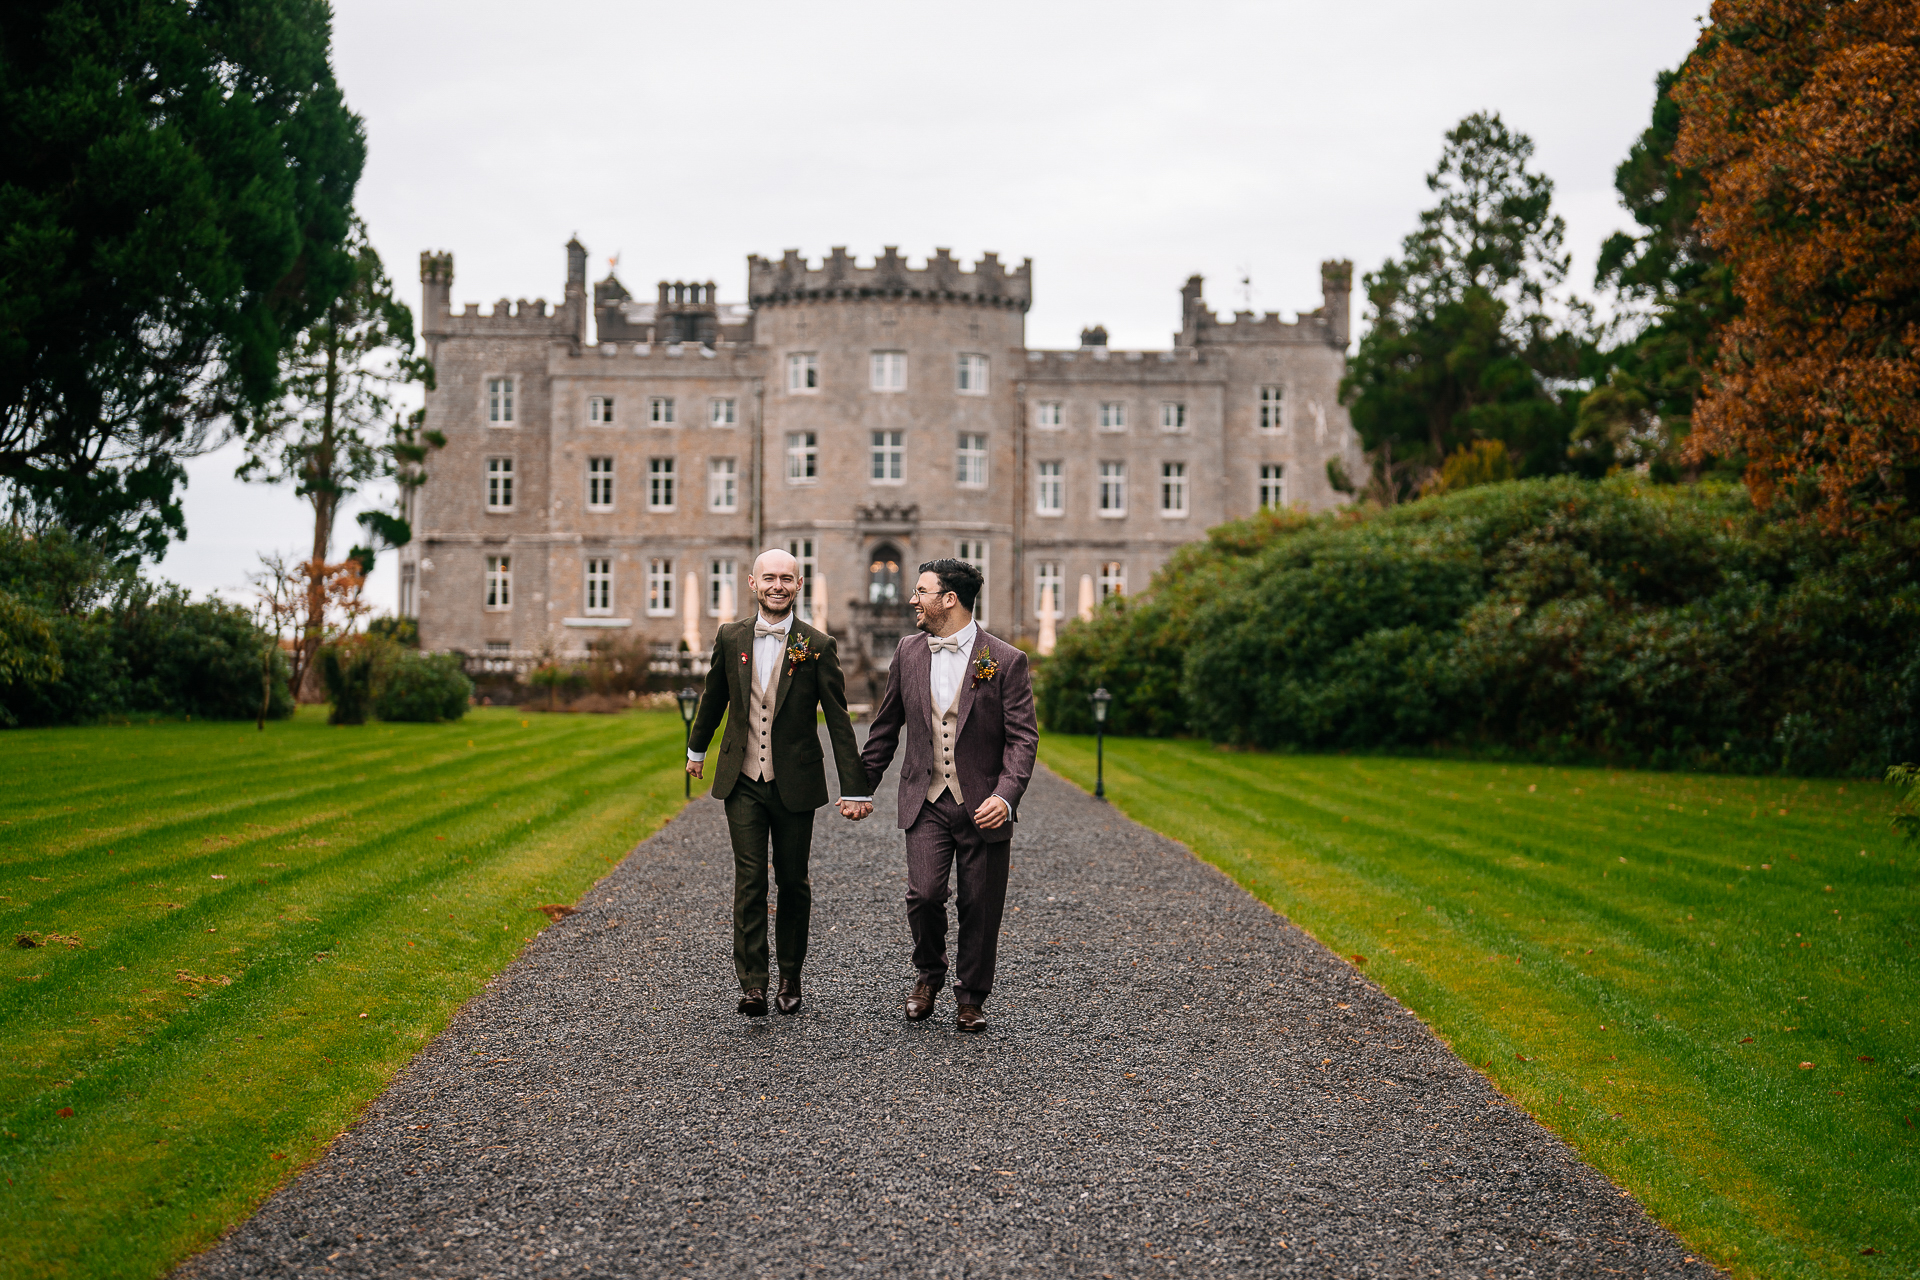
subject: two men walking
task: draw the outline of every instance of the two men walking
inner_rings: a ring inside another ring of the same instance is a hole
[[[700,777],[712,737],[726,718],[712,794],[724,802],[735,859],[734,949],[742,1015],[765,1015],[769,978],[779,976],[773,1004],[782,1014],[799,1011],[811,905],[808,865],[814,812],[828,801],[815,709],[825,720],[840,782],[842,816],[858,821],[871,814],[873,789],[903,745],[898,824],[906,834],[909,920],[916,980],[905,996],[905,1014],[914,1021],[930,1017],[948,972],[946,900],[957,871],[958,936],[953,971],[959,1030],[984,1031],[982,1008],[991,990],[1007,882],[1009,838],[1034,762],[1038,736],[1026,655],[981,630],[971,616],[982,583],[978,569],[960,560],[924,564],[912,600],[919,632],[901,640],[864,751],[857,752],[834,640],[793,616],[801,585],[798,563],[784,551],[767,551],[755,561],[750,584],[759,607],[754,618],[720,627],[689,744],[687,772]],[[766,906],[770,857],[778,901],[773,960],[769,966]]]

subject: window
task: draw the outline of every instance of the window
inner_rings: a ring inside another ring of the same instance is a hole
[[[956,388],[961,394],[985,395],[988,387],[988,363],[985,355],[963,354],[957,358]]]
[[[1127,425],[1126,404],[1122,402],[1101,402],[1097,418],[1099,429],[1105,431],[1124,431]]]
[[[874,548],[870,558],[868,590],[870,605],[899,605],[905,601],[902,556],[893,544],[883,543]]]
[[[973,609],[973,616],[976,622],[983,627],[987,625],[988,588],[988,543],[984,540],[960,540],[956,546],[956,558],[971,564],[981,572],[982,584]]]
[[[1036,562],[1035,575],[1035,617],[1051,616],[1057,620],[1065,617],[1064,592],[1064,581],[1062,565],[1055,561]]]
[[[708,616],[720,617],[723,605],[730,602],[736,613],[739,607],[736,580],[736,562],[730,558],[715,558],[708,563]]]
[[[786,436],[787,478],[790,483],[812,484],[818,478],[818,455],[817,432],[789,432]]]
[[[1042,461],[1037,464],[1036,514],[1057,516],[1064,514],[1064,490],[1063,463],[1059,461]]]
[[[1262,464],[1260,468],[1258,499],[1260,506],[1278,509],[1285,508],[1286,498],[1283,468],[1281,464]]]
[[[802,620],[811,622],[813,618],[813,578],[817,564],[814,539],[796,539],[789,542],[789,551],[799,564],[802,581],[801,597],[797,609]]]
[[[648,567],[648,612],[650,616],[670,616],[675,612],[674,591],[674,562],[668,558],[651,558]]]
[[[1123,517],[1126,513],[1126,463],[1117,461],[1106,461],[1099,464],[1099,482],[1098,513],[1103,517]]]
[[[870,435],[870,480],[877,482],[901,482],[903,478],[903,431],[873,431]]]
[[[671,397],[651,397],[649,403],[649,420],[651,424],[658,426],[672,425],[676,422],[675,409],[675,400]]]
[[[614,421],[614,398],[605,396],[591,396],[588,400],[588,423],[599,425],[612,425]]]
[[[819,384],[818,355],[814,353],[794,353],[787,356],[787,388],[790,393],[811,393],[817,391]]]
[[[487,459],[487,508],[491,511],[508,511],[514,508],[514,462],[512,458],[497,457]]]
[[[1164,517],[1185,517],[1188,513],[1188,486],[1185,462],[1162,462],[1160,470],[1160,512]]]
[[[613,612],[613,586],[612,559],[605,557],[588,557],[585,562],[585,613],[590,616],[609,615]]]
[[[1160,407],[1160,426],[1163,431],[1172,432],[1184,432],[1187,428],[1187,406],[1182,402],[1163,402]]]
[[[613,473],[614,461],[613,457],[589,457],[588,462],[588,481],[587,504],[589,510],[607,511],[613,509],[614,501]]]
[[[735,512],[738,508],[738,480],[736,459],[730,458],[710,458],[708,466],[708,492],[709,510],[716,512]]]
[[[649,477],[648,508],[653,511],[671,511],[675,509],[675,460],[671,458],[651,458],[649,462]]]
[[[487,556],[486,561],[486,580],[485,609],[498,611],[510,609],[512,601],[511,556]]]
[[[958,434],[956,452],[956,483],[966,487],[984,487],[987,483],[987,436],[983,433],[963,432]]]
[[[870,388],[875,391],[887,392],[904,390],[906,386],[906,353],[896,351],[876,351],[871,354],[870,375]]]
[[[486,380],[487,396],[487,418],[490,425],[511,425],[514,421],[514,401],[515,379],[508,377],[494,377]]]
[[[1055,401],[1040,401],[1035,404],[1035,427],[1042,429],[1058,429],[1064,426],[1063,402]]]
[[[1277,431],[1282,429],[1284,422],[1284,408],[1283,387],[1275,385],[1260,387],[1259,394],[1258,428],[1264,431]]]
[[[715,398],[710,401],[709,424],[714,427],[729,427],[737,425],[737,401],[732,398]]]
[[[1099,586],[1100,598],[1104,600],[1108,596],[1125,594],[1126,586],[1124,563],[1116,561],[1102,562],[1099,577]]]
[[[399,614],[403,617],[417,617],[417,582],[418,564],[409,561],[402,563],[400,567],[401,575],[399,601]]]

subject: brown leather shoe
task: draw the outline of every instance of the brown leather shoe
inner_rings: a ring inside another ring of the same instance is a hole
[[[956,1014],[956,1030],[963,1033],[979,1033],[986,1029],[987,1024],[980,1006],[973,1004],[960,1004]]]
[[[761,987],[745,988],[736,1008],[740,1014],[753,1017],[765,1016],[769,1010],[765,989]]]
[[[905,998],[905,1016],[912,1021],[921,1021],[929,1017],[933,1011],[937,995],[936,990],[925,981],[917,982]]]
[[[802,995],[800,980],[796,977],[789,978],[783,975],[779,980],[774,1005],[778,1012],[784,1015],[790,1015],[798,1012],[801,1006]]]

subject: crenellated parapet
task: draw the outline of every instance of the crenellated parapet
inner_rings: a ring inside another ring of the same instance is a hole
[[[752,307],[819,300],[868,298],[954,302],[1027,311],[1032,301],[1031,258],[1014,268],[1003,265],[995,253],[985,253],[972,271],[964,268],[947,249],[937,249],[921,268],[911,268],[895,247],[888,246],[871,266],[860,266],[844,247],[836,247],[815,267],[796,250],[788,250],[779,261],[749,255],[749,302]]]
[[[1232,319],[1224,322],[1203,301],[1203,277],[1191,276],[1182,289],[1182,328],[1176,339],[1181,347],[1194,347],[1206,344],[1324,344],[1344,350],[1350,337],[1351,262],[1342,260],[1322,263],[1323,306],[1288,322],[1277,311],[1260,314],[1250,311],[1235,312]]]
[[[510,300],[502,297],[484,314],[480,303],[466,303],[458,313],[452,309],[451,290],[454,272],[453,254],[445,251],[429,251],[421,253],[422,312],[420,326],[422,335],[430,339],[461,337],[565,339],[577,348],[585,339],[588,304],[585,291],[585,248],[575,239],[566,246],[568,269],[564,301],[551,311],[545,298]]]

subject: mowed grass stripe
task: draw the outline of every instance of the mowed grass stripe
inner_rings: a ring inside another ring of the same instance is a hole
[[[0,902],[15,930],[79,937],[82,945],[9,950],[0,989],[0,1170],[7,1178],[6,1273],[24,1275],[159,1275],[214,1238],[320,1150],[546,921],[532,907],[573,900],[681,805],[679,717],[670,713],[555,718],[482,710],[458,725],[330,729],[310,712],[256,737],[231,725],[162,725],[6,734],[0,743],[24,783],[0,799],[7,897]],[[137,837],[80,832],[120,805],[154,814]],[[144,895],[183,904],[151,918],[128,906]],[[92,767],[46,768],[60,752],[92,756]],[[90,803],[61,788],[75,776],[88,776]]]
[[[1742,1275],[1876,1275],[1920,1261],[1912,1188],[1920,1183],[1920,1039],[1913,1026],[1920,988],[1920,901],[1913,850],[1887,831],[1887,793],[1862,782],[1749,779],[1374,758],[1315,758],[1220,752],[1198,742],[1109,741],[1107,793],[1127,815],[1182,841],[1343,955],[1364,955],[1363,969],[1425,1018],[1454,1048],[1704,1251]],[[1093,782],[1092,740],[1046,736],[1042,758],[1083,786]]]

